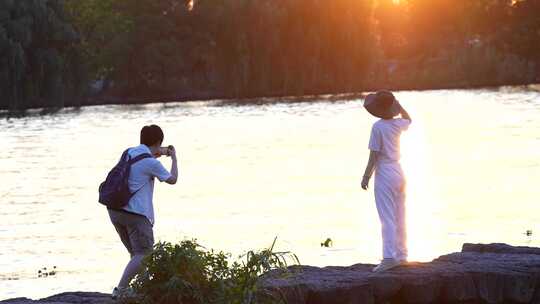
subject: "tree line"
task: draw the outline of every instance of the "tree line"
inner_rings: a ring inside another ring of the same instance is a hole
[[[540,62],[540,0],[484,0],[466,1],[444,0],[110,0],[1,0],[0,6],[0,109],[23,109],[31,107],[77,106],[110,100],[115,102],[150,98],[168,100],[185,98],[273,96],[349,92],[378,88],[427,88],[528,83],[537,80]]]
[[[21,109],[33,107],[61,107],[67,99],[78,100],[86,85],[84,65],[76,46],[80,37],[73,24],[68,21],[63,9],[64,2],[57,0],[41,1],[19,0],[1,0],[0,8],[0,108],[7,109]]]

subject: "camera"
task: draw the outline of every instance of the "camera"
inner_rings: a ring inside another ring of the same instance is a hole
[[[169,156],[169,148],[167,147],[160,147],[160,151],[159,149],[161,155],[165,156]]]

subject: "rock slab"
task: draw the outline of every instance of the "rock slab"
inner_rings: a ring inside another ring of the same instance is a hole
[[[374,265],[358,264],[347,267],[332,267],[292,266],[287,273],[273,272],[261,278],[262,284],[280,295],[290,304],[337,304],[450,303],[454,304],[497,303],[511,304],[524,303],[540,303],[540,248],[515,247],[504,244],[464,244],[462,252],[445,255],[428,263],[413,263],[382,273],[372,274],[371,270]],[[0,301],[1,304],[107,304],[114,303],[108,294],[75,292],[61,294],[37,301],[23,298]]]
[[[290,267],[290,273],[284,277],[280,274],[274,273],[263,278],[265,284],[283,295],[289,304],[314,304],[331,303],[335,304],[386,303],[508,303],[540,303],[540,248],[515,247],[504,244],[464,244],[462,252],[442,256],[430,263],[410,263],[387,272],[375,274],[371,272],[372,265],[358,264],[348,267],[326,267],[322,268],[307,266]]]
[[[1,304],[68,304],[111,304],[116,302],[111,299],[111,295],[109,294],[90,292],[66,292],[43,299],[39,300],[33,300],[26,298],[18,298],[2,301],[0,301]]]

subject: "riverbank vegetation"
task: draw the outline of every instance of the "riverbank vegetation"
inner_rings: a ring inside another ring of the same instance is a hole
[[[466,1],[444,0],[338,0],[330,1],[308,0],[80,0],[5,0],[0,5],[0,75],[1,109],[21,109],[40,106],[46,107],[77,106],[87,104],[144,100],[174,100],[190,98],[234,98],[355,92],[384,87],[394,89],[416,89],[533,83],[540,80],[540,0],[488,0]]]
[[[0,108],[7,109],[20,109],[34,107],[63,107],[65,100],[79,100],[84,93],[88,82],[77,46],[80,37],[73,24],[69,22],[64,10],[64,2],[57,1],[1,0],[0,8]]]
[[[179,244],[174,245],[166,242],[156,244],[153,251],[143,262],[145,270],[138,275],[132,284],[137,296],[126,302],[161,304],[180,303],[203,304],[216,304],[220,303],[235,304],[260,304],[283,303],[278,290],[268,290],[261,286],[260,276],[272,270],[281,270],[287,274],[288,261],[299,264],[298,259],[292,254],[284,252],[278,252],[274,251],[275,239],[273,244],[267,249],[256,252],[250,251],[237,262],[230,262],[228,254],[205,249],[194,241],[183,241]]]

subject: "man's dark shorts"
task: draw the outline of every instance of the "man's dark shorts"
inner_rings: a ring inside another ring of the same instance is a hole
[[[116,210],[108,209],[108,211],[111,221],[119,235],[122,242],[130,254],[131,256],[136,255],[144,255],[150,253],[153,247],[154,241],[153,228],[148,219],[144,216]]]

